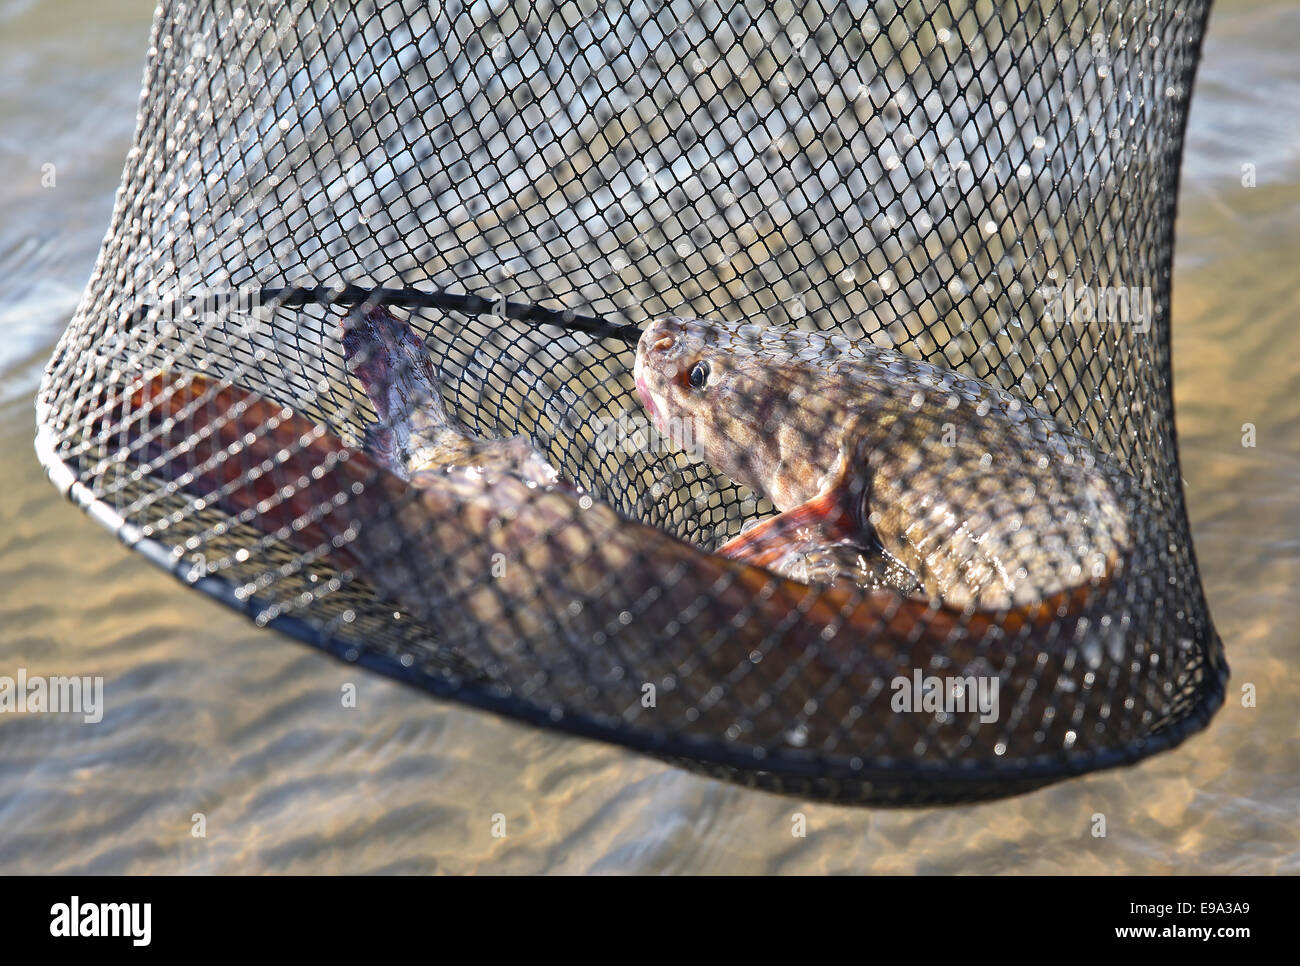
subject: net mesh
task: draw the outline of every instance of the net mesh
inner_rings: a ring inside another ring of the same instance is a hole
[[[608,740],[759,787],[855,802],[914,803],[995,797],[1167,748],[1201,726],[1221,702],[1227,670],[1201,591],[1180,486],[1170,387],[1169,300],[1178,159],[1208,1],[1188,0],[685,2],[231,3],[163,0],[151,36],[137,131],[106,240],[82,303],[50,362],[38,399],[38,450],[56,482],[138,550],[254,619],[432,692],[559,729]],[[709,552],[773,511],[770,502],[702,460],[654,439],[630,375],[639,329],[664,314],[840,333],[981,380],[1071,427],[1136,482],[1132,562],[1087,605],[1032,628],[968,613],[949,627],[910,630],[818,617],[818,608],[847,606],[823,586],[803,595],[678,553],[637,522]],[[448,412],[481,438],[526,436],[576,491],[547,504],[547,494],[403,489],[356,454],[378,413],[345,364],[339,326],[359,302],[385,304],[425,341]],[[914,674],[991,676],[1003,686],[999,720],[891,707],[894,679]],[[167,393],[137,391],[159,371]]]

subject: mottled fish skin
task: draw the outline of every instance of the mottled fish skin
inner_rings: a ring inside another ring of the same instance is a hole
[[[1128,478],[1081,436],[1002,389],[867,342],[830,334],[669,317],[648,326],[639,342],[635,370],[638,391],[661,431],[687,442],[712,466],[769,498],[783,514],[763,525],[795,540],[796,552],[780,557],[781,538],[758,543],[746,534],[719,552],[761,563],[789,577],[807,573],[806,558],[823,559],[837,547],[879,547],[916,579],[919,591],[952,607],[998,609],[1028,606],[1070,589],[1111,580],[1129,548],[1129,527],[1124,498]],[[832,564],[812,579],[841,578],[853,568]],[[852,522],[816,531],[831,514]],[[870,584],[879,568],[863,567],[863,584]]]
[[[379,418],[365,427],[363,448],[390,470],[407,480],[421,472],[449,469],[512,472],[537,485],[549,486],[559,483],[558,474],[526,436],[486,440],[467,433],[447,412],[428,350],[410,325],[379,305],[361,305],[347,314],[342,323],[342,341],[347,370],[361,383]]]

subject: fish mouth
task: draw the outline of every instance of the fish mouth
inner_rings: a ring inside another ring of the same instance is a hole
[[[634,380],[638,395],[643,405],[656,425],[662,425],[662,414],[648,378],[649,362],[652,352],[669,350],[673,344],[672,336],[662,331],[661,319],[650,323],[643,332],[638,342],[636,357],[633,369]]]
[[[341,324],[345,363],[348,370],[360,383],[374,406],[381,421],[388,422],[395,415],[393,393],[397,360],[399,350],[389,326],[385,325],[384,310],[378,307],[365,308],[359,307],[348,313]]]
[[[643,364],[643,358],[639,351],[633,372],[636,391],[642,405],[648,414],[653,425],[662,431],[664,426],[663,412],[655,394],[651,388],[647,373],[647,366]]]
[[[657,405],[651,392],[642,375],[638,374],[635,377],[635,383],[638,395],[642,404],[657,425],[660,421],[660,415]]]

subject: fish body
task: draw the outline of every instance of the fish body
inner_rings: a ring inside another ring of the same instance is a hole
[[[881,581],[959,608],[1002,609],[1030,606],[1073,588],[1104,583],[1115,575],[1130,544],[1124,475],[1086,439],[1006,391],[871,343],[828,334],[671,317],[649,325],[639,343],[634,377],[643,402],[663,433],[693,442],[699,456],[724,473],[769,498],[780,512],[719,549],[720,554],[766,566],[780,574],[818,581],[855,580],[867,587]]]

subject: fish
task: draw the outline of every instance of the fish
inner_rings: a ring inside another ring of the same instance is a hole
[[[346,367],[362,386],[377,414],[377,420],[366,422],[362,436],[363,449],[404,480],[426,469],[490,469],[512,472],[538,486],[554,486],[560,482],[557,472],[526,435],[487,440],[472,434],[449,415],[440,390],[430,353],[408,322],[399,319],[382,305],[364,304],[347,313],[340,327]]]
[[[874,534],[936,592],[916,595],[841,579],[812,584],[775,571],[757,559],[780,546],[785,523],[765,526],[719,554],[620,513],[604,499],[551,478],[517,442],[489,457],[494,441],[452,439],[421,344],[384,317],[357,317],[343,326],[344,354],[378,416],[361,445],[271,397],[205,373],[160,370],[109,388],[83,420],[113,445],[113,458],[188,495],[191,509],[272,535],[314,566],[327,566],[418,625],[421,635],[475,669],[487,689],[538,710],[552,725],[669,754],[722,763],[720,742],[759,766],[767,754],[815,755],[823,773],[869,781],[901,774],[950,794],[967,780],[984,789],[990,773],[952,768],[977,762],[1011,776],[1030,766],[1039,779],[1070,774],[1067,750],[1125,748],[1133,735],[1110,720],[1110,709],[1123,703],[1134,723],[1159,719],[1174,700],[1147,665],[1159,656],[1125,647],[1121,620],[1104,626],[1099,615],[1117,613],[1110,552],[1123,546],[1122,530],[1084,554],[1057,552],[1041,565],[1020,553],[1029,575],[1010,582],[985,575],[991,564],[952,562],[981,539],[939,521],[946,546],[911,537],[912,555],[891,536],[933,516],[926,509],[955,478],[923,435],[956,396],[952,420],[976,436],[981,401],[1010,407],[1012,401],[883,356],[865,369],[893,415],[874,430],[813,391],[830,349],[815,341],[816,361],[768,355],[762,338],[743,367],[761,379],[750,402],[698,411],[662,387],[660,378],[691,380],[682,340],[673,354],[662,343],[674,330],[655,322],[641,338],[633,373],[652,416],[696,415],[718,469],[763,487],[788,514],[827,494],[846,519],[862,521],[851,500],[911,484],[906,514],[874,521]],[[997,676],[1008,714],[991,724],[960,708],[944,716],[900,714],[890,707],[891,688],[917,670]],[[985,422],[987,445],[1000,461],[1069,452],[1072,444],[1004,428],[1034,417],[1009,409]],[[1023,471],[1047,490],[1025,505],[1025,531],[1101,534],[1096,522],[1080,528],[1050,509],[1041,519],[1029,510],[1057,498],[1085,503],[1092,484],[1068,474],[1053,491],[1046,477]],[[796,398],[842,423],[801,444],[800,424],[771,423]],[[827,538],[865,540],[826,508],[796,522]],[[766,426],[780,444],[751,446],[752,464],[720,439]],[[1098,552],[1108,569],[1082,580],[1054,570],[1058,558],[1087,569]],[[839,465],[871,454],[870,440],[885,461],[871,478]],[[1084,656],[1105,688],[1079,688],[1075,669]],[[926,422],[901,418],[919,390]],[[427,660],[418,639],[403,662]],[[962,508],[969,498],[949,493],[943,505]],[[794,461],[800,447],[825,457]],[[914,388],[909,373],[939,382]]]
[[[716,550],[722,556],[759,564],[783,575],[829,582],[848,580],[872,587],[884,583],[957,609],[999,611],[1035,606],[1056,595],[1108,585],[1117,579],[1131,548],[1131,479],[1087,439],[1004,389],[871,343],[834,334],[669,316],[648,325],[640,339],[633,373],[638,393],[662,434],[686,442],[711,466],[770,500],[779,512]]]

